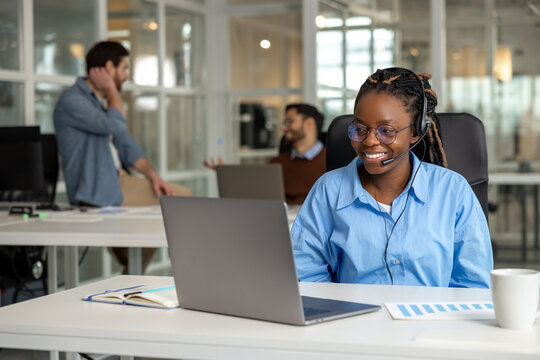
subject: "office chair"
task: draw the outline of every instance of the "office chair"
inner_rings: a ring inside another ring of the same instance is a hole
[[[488,183],[487,153],[485,133],[483,123],[475,116],[465,113],[439,113],[439,118],[443,145],[447,158],[448,168],[463,175],[469,183],[478,199],[487,219],[488,215],[487,187]],[[347,165],[356,155],[347,134],[347,126],[353,121],[353,115],[342,115],[335,118],[330,125],[327,132],[327,148],[326,169],[328,171]],[[420,159],[423,153],[423,144],[419,143],[413,150]]]

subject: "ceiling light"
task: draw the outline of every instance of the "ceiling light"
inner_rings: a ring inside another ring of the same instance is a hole
[[[325,23],[325,17],[323,15],[319,15],[315,17],[315,22],[318,28],[323,28]]]
[[[265,39],[261,40],[260,44],[261,48],[266,49],[270,48],[271,46],[271,44],[269,40]]]

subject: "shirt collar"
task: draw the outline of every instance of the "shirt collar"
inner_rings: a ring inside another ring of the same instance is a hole
[[[291,155],[290,156],[291,160],[298,157],[299,158],[304,158],[308,160],[313,160],[322,150],[324,146],[320,140],[319,139],[316,143],[303,154],[298,153],[294,147],[291,151]]]
[[[358,199],[362,202],[369,203],[369,193],[363,188],[358,175],[357,169],[362,163],[360,158],[356,157],[344,169],[345,172],[342,183],[340,184],[339,195],[336,208],[339,209],[345,207]],[[425,166],[420,166],[421,162],[412,151],[409,158],[413,160],[413,169],[411,178],[407,186],[402,192],[407,192],[411,186],[414,175],[418,168],[418,172],[412,184],[411,194],[423,203],[426,201],[427,193],[429,189],[429,181]]]
[[[93,92],[93,91],[87,83],[83,77],[78,77],[76,81],[76,86],[83,92],[89,95],[95,94]]]
[[[97,95],[88,84],[83,77],[78,77],[76,81],[76,85],[79,89],[82,92],[93,99],[95,101],[100,104],[102,108],[106,109],[107,108],[106,103],[104,103],[102,98],[98,97]]]

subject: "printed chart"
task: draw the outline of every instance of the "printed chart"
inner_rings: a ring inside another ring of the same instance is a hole
[[[469,320],[473,319],[480,320],[488,320],[495,319],[492,302],[416,302],[414,303],[386,303],[384,304],[391,315],[393,319],[408,320]]]

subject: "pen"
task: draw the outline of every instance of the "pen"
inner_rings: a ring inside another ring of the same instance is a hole
[[[124,297],[136,294],[147,293],[152,292],[165,290],[174,289],[175,287],[173,284],[172,286],[168,286],[159,288],[145,290],[128,293],[124,295]]]

